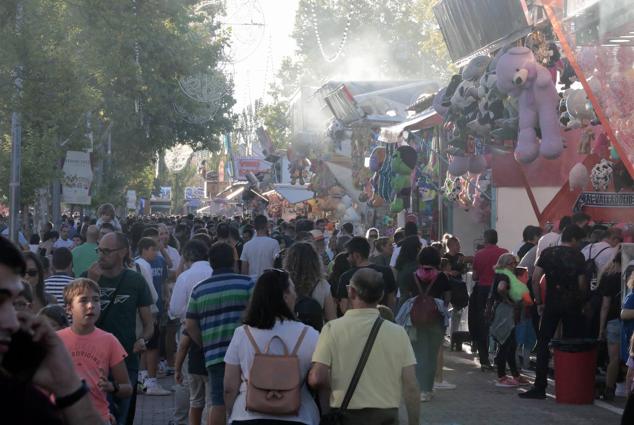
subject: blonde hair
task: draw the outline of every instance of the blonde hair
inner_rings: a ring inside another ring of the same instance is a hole
[[[100,294],[100,288],[98,284],[94,281],[90,279],[86,278],[79,278],[72,281],[65,287],[63,292],[64,300],[66,306],[70,307],[75,296],[83,293],[90,289],[94,291],[98,294]]]
[[[514,254],[509,253],[505,253],[501,255],[500,255],[495,266],[494,265],[494,269],[499,269],[504,268],[513,263],[513,262],[518,263],[518,259],[517,258]]]

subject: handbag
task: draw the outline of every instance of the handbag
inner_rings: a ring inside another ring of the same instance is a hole
[[[335,409],[321,417],[320,425],[342,425],[345,413],[355,391],[364,368],[366,364],[377,336],[380,328],[384,320],[379,316],[375,321],[372,328],[362,352],[361,356],[357,365],[350,383],[348,387],[341,405],[338,409]]]
[[[278,335],[273,336],[266,345],[264,352],[261,352],[251,333],[249,327],[245,326],[245,332],[255,350],[255,355],[251,367],[247,383],[246,400],[246,410],[271,415],[297,415],[301,406],[301,390],[303,383],[303,379],[301,375],[299,359],[297,353],[309,327],[304,327],[291,354],[284,342]],[[274,339],[278,339],[281,343],[285,354],[277,355],[269,354],[270,346]]]
[[[416,296],[410,312],[410,318],[413,326],[418,328],[433,324],[438,323],[441,316],[440,312],[434,298],[429,295],[430,291],[437,279],[434,279],[429,285],[423,294],[420,281],[414,272],[414,279],[419,291],[419,295]]]

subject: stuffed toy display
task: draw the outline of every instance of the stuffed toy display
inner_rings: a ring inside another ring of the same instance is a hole
[[[602,159],[598,164],[594,165],[591,171],[590,176],[590,180],[595,191],[606,191],[608,187],[613,174],[613,163],[604,159]]]
[[[390,212],[397,213],[409,207],[409,201],[411,192],[412,176],[412,172],[416,166],[417,158],[417,152],[411,146],[405,145],[397,148],[391,156],[391,171],[392,173],[391,184],[393,192],[392,201],[390,205]]]
[[[529,163],[535,160],[539,154],[548,159],[554,159],[559,157],[564,148],[560,130],[558,109],[559,97],[549,71],[544,67],[537,63],[531,50],[525,47],[512,47],[498,61],[496,67],[497,80],[496,84],[499,90],[519,99],[519,127],[518,142],[515,151],[516,159],[523,163]],[[537,139],[536,126],[541,129],[541,145]]]
[[[578,190],[583,190],[590,180],[590,176],[587,167],[582,163],[576,163],[572,168],[569,173],[569,185],[571,191]]]

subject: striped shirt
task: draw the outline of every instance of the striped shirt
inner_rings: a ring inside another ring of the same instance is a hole
[[[58,304],[64,305],[64,300],[63,293],[64,289],[69,283],[76,278],[63,274],[56,274],[48,277],[44,282],[45,292],[51,295],[55,296]]]
[[[254,281],[248,276],[233,273],[231,269],[220,269],[214,271],[211,277],[201,282],[193,289],[185,318],[197,321],[201,331],[206,367],[224,362],[224,357],[234,332],[242,323],[242,315],[247,306]]]

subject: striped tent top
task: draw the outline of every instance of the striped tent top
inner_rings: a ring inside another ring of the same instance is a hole
[[[45,292],[52,295],[56,298],[58,304],[63,306],[64,304],[63,290],[69,283],[76,278],[63,274],[54,274],[45,279],[44,284]]]
[[[233,273],[231,269],[214,270],[212,277],[201,282],[193,289],[189,303],[186,317],[197,321],[201,331],[206,367],[224,362],[225,353],[236,328],[241,325],[243,313],[247,306],[254,283],[251,277]]]

